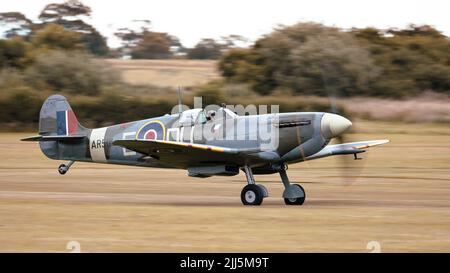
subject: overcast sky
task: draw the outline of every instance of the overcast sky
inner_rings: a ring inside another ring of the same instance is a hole
[[[153,30],[167,32],[178,37],[185,46],[193,46],[202,38],[217,38],[230,34],[239,34],[253,40],[270,31],[279,24],[289,25],[301,21],[313,21],[345,28],[373,26],[380,28],[397,27],[404,27],[410,23],[432,25],[450,37],[450,2],[443,0],[333,0],[258,0],[137,0],[115,1],[97,0],[85,0],[81,1],[91,7],[93,11],[90,22],[104,35],[108,37],[110,46],[117,46],[118,42],[112,35],[117,28],[125,26],[135,19],[147,19],[152,21]],[[64,2],[56,0],[0,0],[0,12],[13,11],[20,11],[32,20],[36,19],[44,6],[49,3]]]

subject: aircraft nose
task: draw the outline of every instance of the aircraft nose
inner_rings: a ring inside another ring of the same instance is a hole
[[[322,118],[321,123],[321,130],[323,135],[327,137],[332,138],[337,136],[341,134],[345,131],[352,126],[352,124],[350,120],[346,119],[346,118],[336,114],[325,113]]]

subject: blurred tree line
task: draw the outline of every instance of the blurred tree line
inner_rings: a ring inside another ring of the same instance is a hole
[[[229,35],[217,40],[210,38],[205,38],[200,41],[192,48],[185,48],[177,37],[168,33],[151,31],[151,22],[148,20],[134,20],[133,23],[138,23],[137,30],[130,27],[123,28],[119,28],[115,35],[122,41],[122,46],[116,50],[116,57],[128,57],[134,59],[166,59],[170,58],[205,59],[211,59],[215,60],[220,58],[223,54],[231,49],[237,48],[240,44],[248,42],[245,38],[239,35]]]
[[[82,41],[86,50],[91,54],[102,57],[127,57],[135,59],[155,59],[178,58],[201,59],[217,59],[230,48],[234,48],[238,44],[247,40],[240,35],[230,35],[217,40],[209,38],[202,39],[192,48],[188,48],[184,47],[176,36],[163,32],[156,32],[151,30],[151,22],[148,20],[135,20],[131,23],[137,24],[137,28],[126,27],[120,28],[115,32],[115,36],[121,40],[122,46],[116,49],[110,49],[107,44],[106,38],[102,36],[96,28],[86,22],[90,18],[92,11],[90,7],[77,0],[69,0],[62,3],[52,3],[45,6],[38,16],[38,20],[34,21],[28,18],[24,14],[17,12],[8,12],[0,13],[0,26],[5,29],[4,34],[5,38],[21,37],[26,40],[30,40],[36,32],[40,31],[50,24],[55,24],[63,27],[67,30],[79,33]]]
[[[166,114],[176,102],[176,98],[167,98],[150,95],[154,93],[167,94],[167,88],[152,86],[137,86],[124,83],[117,72],[100,57],[117,56],[115,51],[108,48],[105,38],[91,25],[86,22],[91,13],[91,9],[80,1],[70,0],[65,2],[49,4],[43,8],[37,20],[33,21],[22,14],[17,12],[0,13],[0,25],[4,31],[4,39],[0,39],[0,122],[4,125],[3,130],[25,127],[37,123],[41,105],[47,96],[56,93],[61,93],[67,96],[80,119],[84,120],[88,126],[98,126]],[[194,49],[184,48],[176,37],[165,33],[150,31],[150,21],[143,20],[140,30],[119,29],[116,34],[123,42],[122,50],[133,58],[172,58],[183,52],[188,58],[213,59],[219,58],[224,47],[232,44],[233,40],[242,39],[238,36],[225,37],[221,44],[211,39],[205,39]]]
[[[0,40],[0,120],[5,130],[30,126],[38,122],[39,111],[45,98],[54,93],[61,93],[67,96],[80,119],[83,119],[88,126],[98,126],[136,119],[146,118],[150,115],[161,115],[170,110],[176,99],[152,99],[134,94],[139,92],[143,87],[135,86],[123,83],[118,73],[101,58],[95,58],[87,44],[82,33],[68,29],[60,24],[48,23],[41,28],[35,29],[25,37],[14,35],[7,39]],[[145,86],[146,91],[162,93],[164,88]]]
[[[450,93],[450,39],[429,25],[419,26],[411,25],[404,29],[392,29],[385,31],[373,28],[355,29],[348,31],[313,23],[300,23],[293,26],[279,28],[255,42],[251,48],[231,50],[220,59],[219,68],[227,83],[243,83],[262,95],[271,94],[278,90],[289,94],[331,96],[382,96],[395,97],[412,96],[427,90]]]
[[[91,9],[80,1],[70,0],[62,3],[54,3],[46,5],[38,16],[38,20],[34,22],[19,12],[10,12],[0,13],[0,24],[6,29],[5,34],[6,38],[19,37],[29,40],[33,37],[35,33],[43,29],[48,25],[52,24],[61,26],[70,31],[77,32],[87,51],[92,54],[99,56],[106,56],[109,51],[105,38],[91,25],[85,22],[91,16]]]

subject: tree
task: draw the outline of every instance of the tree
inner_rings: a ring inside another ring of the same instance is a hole
[[[66,30],[63,26],[58,25],[54,24],[47,24],[45,27],[39,30],[32,36],[31,41],[34,46],[39,49],[48,49],[52,50],[56,49],[67,50],[84,50],[84,44],[82,41],[82,35],[76,32]]]
[[[0,26],[5,29],[4,34],[6,38],[10,38],[14,36],[25,36],[29,34],[31,30],[33,24],[31,20],[29,20],[26,16],[19,12],[7,12],[3,13],[0,13]]]
[[[105,38],[92,26],[87,23],[82,19],[91,16],[91,8],[85,5],[81,1],[75,0],[70,0],[60,4],[56,3],[49,4],[40,12],[39,19],[45,24],[51,23],[60,25],[68,30],[80,33],[82,36],[81,40],[85,43],[87,50],[93,54],[103,56],[108,53],[108,49]]]
[[[171,47],[180,43],[175,39],[166,33],[146,31],[142,34],[142,38],[137,42],[136,46],[131,49],[131,54],[132,58],[137,59],[163,59],[172,57]]]
[[[247,63],[253,63],[250,59],[250,54],[255,51],[248,49],[244,49],[240,50],[236,49],[237,50],[232,50],[221,58],[218,65],[219,69],[221,72],[222,76],[232,80],[246,82],[249,78],[242,74],[243,71],[239,71],[240,67],[244,66]]]
[[[365,48],[361,47],[351,35],[334,28],[330,28],[319,24],[307,23],[301,23],[293,26],[280,28],[258,40],[250,50],[232,50],[222,58],[219,64],[219,68],[224,76],[231,80],[250,83],[254,90],[264,95],[269,93],[278,87],[291,90],[299,94],[328,95],[336,93],[344,95],[354,95],[366,92],[370,83],[377,74],[377,70],[374,66],[369,54]]]
[[[300,24],[282,29],[263,39],[260,43],[262,53],[273,70],[273,78],[279,86],[290,89],[297,93],[326,96],[331,95],[349,96],[354,95],[362,95],[369,90],[369,85],[376,76],[378,72],[367,50],[360,46],[351,35],[335,28],[331,28],[316,24]]]
[[[27,43],[23,39],[19,37],[14,37],[7,40],[0,40],[0,68],[17,68],[21,69],[27,67],[25,66],[31,62],[30,57],[28,53],[29,51],[29,47]]]
[[[51,51],[44,54],[39,54],[34,63],[27,71],[27,79],[35,88],[40,83],[44,83],[47,90],[52,90],[58,92],[64,92],[76,94],[81,94],[94,96],[100,94],[103,86],[112,86],[117,83],[117,76],[114,71],[109,68],[107,64],[100,59],[95,59],[84,53],[73,51]]]
[[[178,38],[167,33],[159,32],[154,32],[150,30],[151,26],[151,22],[148,20],[134,20],[133,23],[136,24],[132,27],[124,28],[119,28],[115,34],[122,42],[122,55],[129,55],[133,58],[138,59],[148,59],[169,58],[182,51],[182,46]]]
[[[273,74],[272,67],[265,65],[266,61],[264,56],[259,52],[253,49],[232,49],[220,59],[218,66],[223,77],[227,78],[231,82],[249,83],[252,89],[263,95],[270,94],[272,90],[276,88],[277,84],[272,76]]]
[[[198,42],[195,47],[187,50],[187,54],[188,58],[193,59],[218,59],[225,53],[232,49],[237,49],[241,48],[247,44],[249,40],[239,35],[229,35],[223,37],[219,40],[215,40],[210,38],[205,38]]]
[[[222,55],[222,51],[224,47],[224,46],[213,39],[207,38],[200,40],[200,42],[193,48],[188,50],[188,58],[193,59],[218,59]]]
[[[43,9],[39,16],[42,23],[34,23],[22,14],[17,12],[0,13],[0,25],[3,25],[6,30],[4,35],[8,38],[14,36],[23,36],[27,39],[35,32],[39,31],[49,24],[55,24],[63,26],[67,30],[79,33],[81,36],[81,40],[86,46],[85,48],[91,53],[96,55],[103,56],[107,54],[109,50],[106,43],[106,39],[92,26],[84,22],[83,19],[90,16],[91,12],[91,8],[75,0],[71,0],[60,4],[58,3],[49,4]]]
[[[238,48],[242,48],[247,46],[249,42],[249,40],[243,36],[234,34],[232,34],[230,35],[221,37],[221,40],[224,45],[227,49]]]
[[[417,94],[424,90],[431,90],[439,92],[450,92],[450,87],[448,78],[450,59],[450,40],[437,30],[427,25],[421,26],[411,25],[404,29],[398,29],[378,30],[378,35],[374,35],[375,29],[370,29],[352,30],[352,32],[362,46],[368,49],[375,64],[382,69],[378,78],[372,86],[372,95],[400,96],[404,96]]]
[[[426,90],[450,93],[450,82],[448,78],[450,71],[450,39],[429,25],[418,26],[411,25],[404,29],[378,29],[374,28],[352,29],[348,31],[313,23],[301,23],[291,26],[283,26],[260,39],[250,49],[232,49],[223,56],[219,63],[219,69],[228,82],[238,82],[249,84],[253,90],[263,95],[269,94],[276,89],[285,90],[299,94],[307,94],[325,96],[354,96],[358,95],[400,97],[415,95]]]
[[[38,18],[44,22],[57,22],[66,18],[67,17],[76,17],[81,15],[84,16],[90,16],[91,12],[91,8],[85,5],[80,1],[74,0],[70,0],[60,4],[58,3],[51,3],[44,7]]]
[[[391,28],[386,32],[395,36],[404,36],[408,37],[415,36],[425,36],[437,38],[445,38],[445,35],[444,35],[440,32],[431,26],[429,25],[419,25],[411,24],[407,27],[403,29],[399,29]]]
[[[131,27],[126,27],[120,28],[113,34],[120,39],[122,43],[122,49],[125,54],[130,54],[132,48],[137,46],[138,42],[142,40],[143,34],[150,31],[151,25],[151,20],[134,20],[131,22],[135,25]]]
[[[86,49],[92,54],[100,56],[104,56],[108,53],[109,49],[106,43],[106,39],[93,27],[91,25],[87,24],[81,20],[67,21],[69,20],[61,20],[58,24],[63,26],[67,29],[82,34],[81,39],[85,45]]]
[[[225,98],[223,93],[222,91],[223,85],[219,82],[212,81],[207,84],[200,86],[197,91],[196,89],[195,96],[200,97],[202,97],[202,104],[205,106],[210,105],[214,105],[212,104],[218,105],[224,102]]]

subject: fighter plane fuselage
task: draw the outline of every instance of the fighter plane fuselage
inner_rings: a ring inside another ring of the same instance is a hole
[[[197,120],[185,123],[179,120],[183,117],[179,114],[168,115],[105,127],[83,130],[86,138],[77,140],[48,142],[40,142],[40,146],[45,155],[53,159],[142,166],[168,168],[184,168],[214,163],[238,165],[238,162],[227,162],[226,158],[193,158],[189,160],[176,160],[183,155],[176,155],[176,151],[155,151],[155,157],[153,157],[118,146],[113,145],[114,140],[151,139],[218,146],[220,147],[258,149],[262,144],[266,143],[268,147],[265,152],[270,152],[274,154],[272,160],[277,157],[282,161],[283,156],[292,153],[284,161],[301,161],[306,157],[317,152],[327,143],[327,139],[323,137],[320,126],[323,113],[306,113],[291,113],[226,117],[203,121]],[[249,163],[256,166],[267,164],[268,160],[256,157]],[[277,130],[276,139],[272,145],[266,134],[271,130]],[[302,151],[295,153],[294,149],[303,145]],[[258,127],[264,127],[263,131]]]

